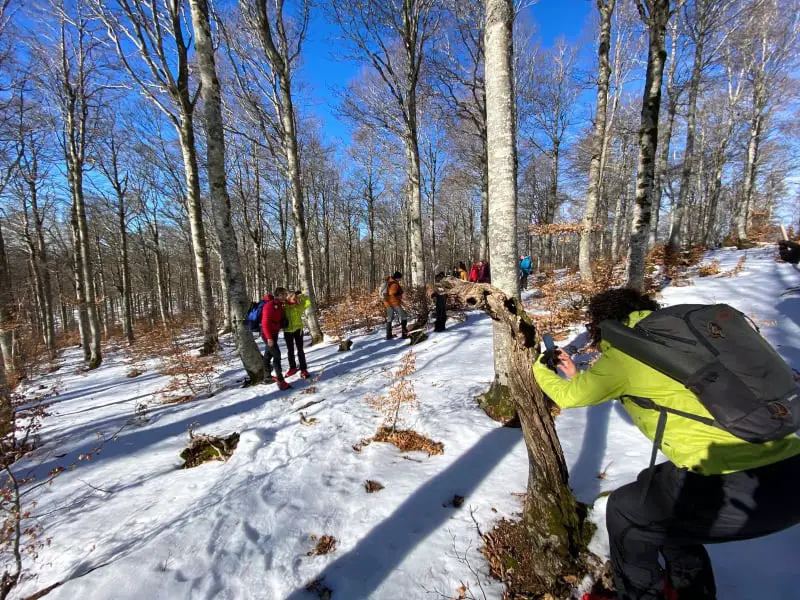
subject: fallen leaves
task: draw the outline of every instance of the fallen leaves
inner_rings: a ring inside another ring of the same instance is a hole
[[[336,537],[324,535],[319,538],[315,535],[311,535],[311,541],[317,541],[316,545],[313,550],[308,552],[307,556],[316,556],[326,555],[335,552],[337,543]]]
[[[379,482],[374,480],[366,480],[365,484],[365,488],[367,493],[374,493],[384,489],[385,486]]]

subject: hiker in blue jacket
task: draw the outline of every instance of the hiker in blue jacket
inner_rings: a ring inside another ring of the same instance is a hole
[[[520,276],[520,290],[523,290],[527,288],[528,277],[530,276],[532,269],[532,261],[530,255],[526,256],[520,256],[519,266]]]

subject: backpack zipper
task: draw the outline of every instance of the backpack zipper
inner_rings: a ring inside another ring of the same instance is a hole
[[[660,337],[687,344],[692,345],[697,345],[697,341],[659,332],[655,332],[638,325],[635,327],[639,329],[643,332],[649,337]]]

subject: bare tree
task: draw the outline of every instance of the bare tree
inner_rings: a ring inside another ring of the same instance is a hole
[[[528,92],[531,96],[527,99],[531,107],[531,115],[539,136],[531,136],[531,141],[538,150],[548,155],[550,159],[549,192],[543,222],[549,224],[555,221],[559,205],[559,177],[561,165],[562,142],[575,116],[575,103],[580,90],[575,74],[577,49],[560,39],[552,51],[540,53],[534,71],[532,85]],[[543,261],[549,264],[552,254],[552,236],[545,236]]]
[[[404,142],[406,156],[408,216],[410,225],[410,243],[411,283],[415,286],[423,286],[425,279],[425,259],[423,246],[421,172],[418,117],[418,98],[422,66],[440,17],[435,0],[397,0],[389,3],[378,0],[354,0],[349,2],[334,2],[330,4],[330,11],[335,21],[350,41],[353,57],[366,61],[383,85],[381,92],[358,98],[352,93],[348,96],[343,110],[357,120],[394,133]]]
[[[643,291],[645,283],[645,260],[650,232],[652,199],[652,192],[654,181],[654,163],[658,140],[658,129],[663,73],[666,56],[666,28],[672,13],[669,0],[636,0],[639,13],[649,32],[647,69],[642,102],[635,201],[633,213],[633,230],[631,234],[628,255],[627,287]]]
[[[107,4],[98,0],[90,0],[96,14],[103,22],[122,64],[142,94],[166,115],[178,134],[183,158],[187,206],[196,273],[203,333],[203,353],[211,353],[217,348],[217,329],[211,283],[210,263],[202,212],[199,171],[195,138],[194,115],[200,89],[191,89],[189,53],[191,39],[184,30],[185,6],[182,0],[166,0],[161,4],[144,0],[113,0]]]
[[[258,383],[263,380],[264,372],[262,357],[247,324],[247,314],[249,307],[238,251],[236,239],[231,220],[230,199],[228,195],[225,156],[225,139],[223,125],[220,86],[217,74],[207,0],[190,0],[192,20],[195,34],[195,41],[202,85],[202,95],[204,103],[207,155],[207,166],[211,200],[222,266],[222,279],[229,301],[234,338],[242,361],[251,383]]]
[[[61,131],[60,141],[63,150],[72,202],[71,213],[74,247],[75,281],[81,308],[85,311],[86,324],[82,326],[83,334],[84,355],[88,352],[89,369],[98,368],[102,361],[102,334],[96,302],[92,244],[87,218],[84,181],[90,144],[106,84],[97,59],[100,51],[100,42],[95,34],[93,23],[82,1],[69,5],[58,1],[51,5],[57,24],[57,55],[53,56],[47,48],[37,47],[38,60],[44,72],[43,84],[56,101]]]
[[[796,43],[800,32],[800,13],[792,0],[762,0],[754,6],[755,13],[748,31],[748,39],[745,46],[749,66],[747,74],[750,94],[750,119],[741,197],[736,206],[734,221],[737,237],[742,242],[747,240],[749,219],[758,172],[760,147],[763,140],[766,122],[771,109],[777,104],[783,87],[797,59]]]
[[[120,274],[119,282],[121,287],[120,292],[122,303],[122,315],[123,333],[129,345],[134,343],[131,283],[131,273],[128,246],[129,209],[128,204],[129,174],[125,169],[122,160],[124,148],[123,136],[117,125],[114,113],[106,115],[110,126],[106,136],[99,143],[100,147],[98,165],[101,172],[113,191],[113,198],[107,198],[107,201],[114,211],[116,216],[116,232],[118,236],[119,252],[118,259]]]
[[[724,29],[727,35],[733,28],[728,11],[734,0],[694,0],[694,2],[686,5],[687,15],[685,19],[688,33],[694,45],[694,53],[692,74],[688,84],[687,103],[686,135],[679,193],[673,207],[671,227],[668,244],[668,251],[675,254],[681,247],[684,215],[692,184],[693,166],[695,162],[694,149],[696,137],[696,119],[698,99],[704,71],[711,62],[716,59],[721,42],[713,37],[716,31]]]
[[[446,115],[454,118],[473,143],[462,144],[467,147],[475,147],[477,152],[461,152],[461,156],[471,162],[476,161],[481,193],[480,228],[478,258],[490,259],[488,249],[488,167],[486,129],[486,110],[484,58],[485,0],[448,0],[445,5],[450,16],[450,22],[442,41],[434,47],[431,67],[434,73],[434,83]]]
[[[485,37],[486,59],[486,99],[488,159],[489,227],[489,249],[491,258],[493,284],[509,296],[514,297],[519,296],[519,285],[517,255],[517,176],[515,95],[513,81],[513,24],[514,14],[512,1],[491,1],[487,2],[487,15]],[[499,322],[494,327],[494,338],[495,390],[488,392],[497,396],[508,390],[508,338]]]
[[[598,48],[598,71],[596,109],[590,166],[587,200],[581,234],[579,256],[579,266],[582,279],[586,281],[592,281],[592,254],[594,246],[594,233],[597,216],[601,175],[600,171],[602,154],[605,145],[608,97],[611,71],[609,59],[611,28],[611,22],[616,0],[596,0],[600,18],[600,26]]]
[[[274,0],[271,11],[266,0],[240,0],[242,12],[253,30],[271,70],[274,92],[270,96],[275,112],[278,116],[277,129],[280,135],[283,155],[291,200],[297,255],[297,264],[301,285],[312,305],[307,315],[313,343],[321,342],[322,336],[316,306],[316,298],[313,281],[306,220],[302,168],[297,127],[297,118],[292,89],[295,65],[300,58],[308,27],[310,5],[307,0],[300,0],[299,18],[295,21],[289,19],[284,10],[285,0]]]
[[[668,25],[670,41],[670,48],[668,61],[666,89],[667,93],[666,113],[666,120],[665,125],[660,132],[659,148],[657,154],[654,175],[651,229],[648,246],[652,248],[656,244],[658,237],[659,219],[665,180],[669,164],[669,155],[674,127],[680,98],[684,90],[683,82],[676,79],[677,68],[679,59],[678,51],[680,44],[681,27],[682,21],[679,13]]]

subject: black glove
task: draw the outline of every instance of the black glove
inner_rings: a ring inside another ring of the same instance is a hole
[[[548,368],[557,373],[557,368],[560,363],[559,352],[559,348],[555,347],[557,348],[548,349],[543,352],[539,361],[543,364]]]

